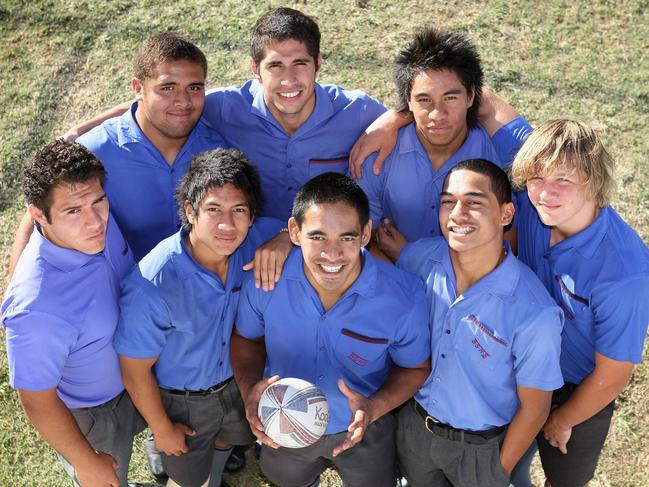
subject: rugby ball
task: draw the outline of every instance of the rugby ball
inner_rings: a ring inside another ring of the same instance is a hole
[[[283,378],[267,387],[262,394],[258,406],[258,415],[264,427],[265,434],[281,446],[288,448],[302,448],[313,444],[323,435],[327,428],[329,416],[329,407],[326,397],[319,388],[307,381],[296,378]]]

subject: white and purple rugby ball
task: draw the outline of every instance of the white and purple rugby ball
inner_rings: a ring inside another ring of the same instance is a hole
[[[296,378],[283,378],[272,384],[262,393],[258,408],[258,415],[264,427],[265,434],[278,444],[287,448],[303,448],[316,442],[325,432],[328,424],[329,416],[329,407],[326,397],[319,388],[307,381]]]

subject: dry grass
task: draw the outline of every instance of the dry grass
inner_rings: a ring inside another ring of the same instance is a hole
[[[648,242],[649,236],[648,138],[644,132],[649,124],[649,4],[646,0],[594,1],[547,0],[536,4],[519,0],[482,2],[449,2],[368,0],[364,9],[353,0],[321,0],[317,2],[286,3],[316,17],[322,29],[325,63],[319,79],[324,82],[336,82],[348,88],[360,88],[389,103],[392,99],[391,57],[418,27],[427,25],[465,29],[480,47],[488,82],[533,122],[568,114],[598,127],[619,164],[619,195],[614,205]],[[61,133],[72,123],[131,96],[129,86],[131,59],[135,49],[146,37],[160,30],[179,30],[193,39],[209,56],[211,85],[239,84],[248,77],[246,37],[257,16],[280,3],[276,1],[188,1],[166,2],[77,0],[35,0],[31,2],[1,0],[0,11],[0,109],[0,276],[5,275],[9,248],[22,205],[18,187],[19,170],[26,159],[38,146]],[[649,392],[649,368],[641,364],[620,399],[609,438],[592,486],[649,486],[649,411],[646,398]],[[46,447],[26,421],[8,382],[5,353],[0,349],[0,485],[35,486],[69,485],[51,450]],[[248,487],[265,485],[253,461],[249,470],[229,479],[231,485]],[[148,478],[139,442],[132,468],[136,480]],[[324,486],[340,485],[336,474],[327,474]],[[533,477],[538,485],[542,481],[537,464]],[[0,291],[7,281],[0,277]]]

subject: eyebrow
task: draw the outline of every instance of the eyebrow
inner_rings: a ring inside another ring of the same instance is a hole
[[[482,192],[468,192],[461,195],[464,196],[470,196],[474,197],[487,198],[486,194]],[[443,191],[440,193],[440,197],[445,196],[454,196],[454,194],[447,191]]]
[[[444,96],[452,94],[462,94],[462,90],[460,89],[452,89],[443,93],[443,97]],[[412,96],[416,97],[421,96],[430,96],[428,93],[424,92],[417,92],[419,93],[414,93]]]
[[[324,232],[320,230],[314,230],[307,232],[306,236],[326,236],[325,232]],[[350,236],[355,237],[359,235],[359,232],[355,231],[348,231],[340,234],[339,236],[343,237],[347,237]]]

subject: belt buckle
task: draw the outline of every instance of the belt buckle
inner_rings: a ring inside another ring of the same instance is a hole
[[[429,427],[429,420],[431,421],[433,425],[439,423],[439,421],[435,418],[429,415],[427,415],[424,421],[425,424],[425,428],[432,434],[434,434],[434,430],[433,432],[432,427]]]

